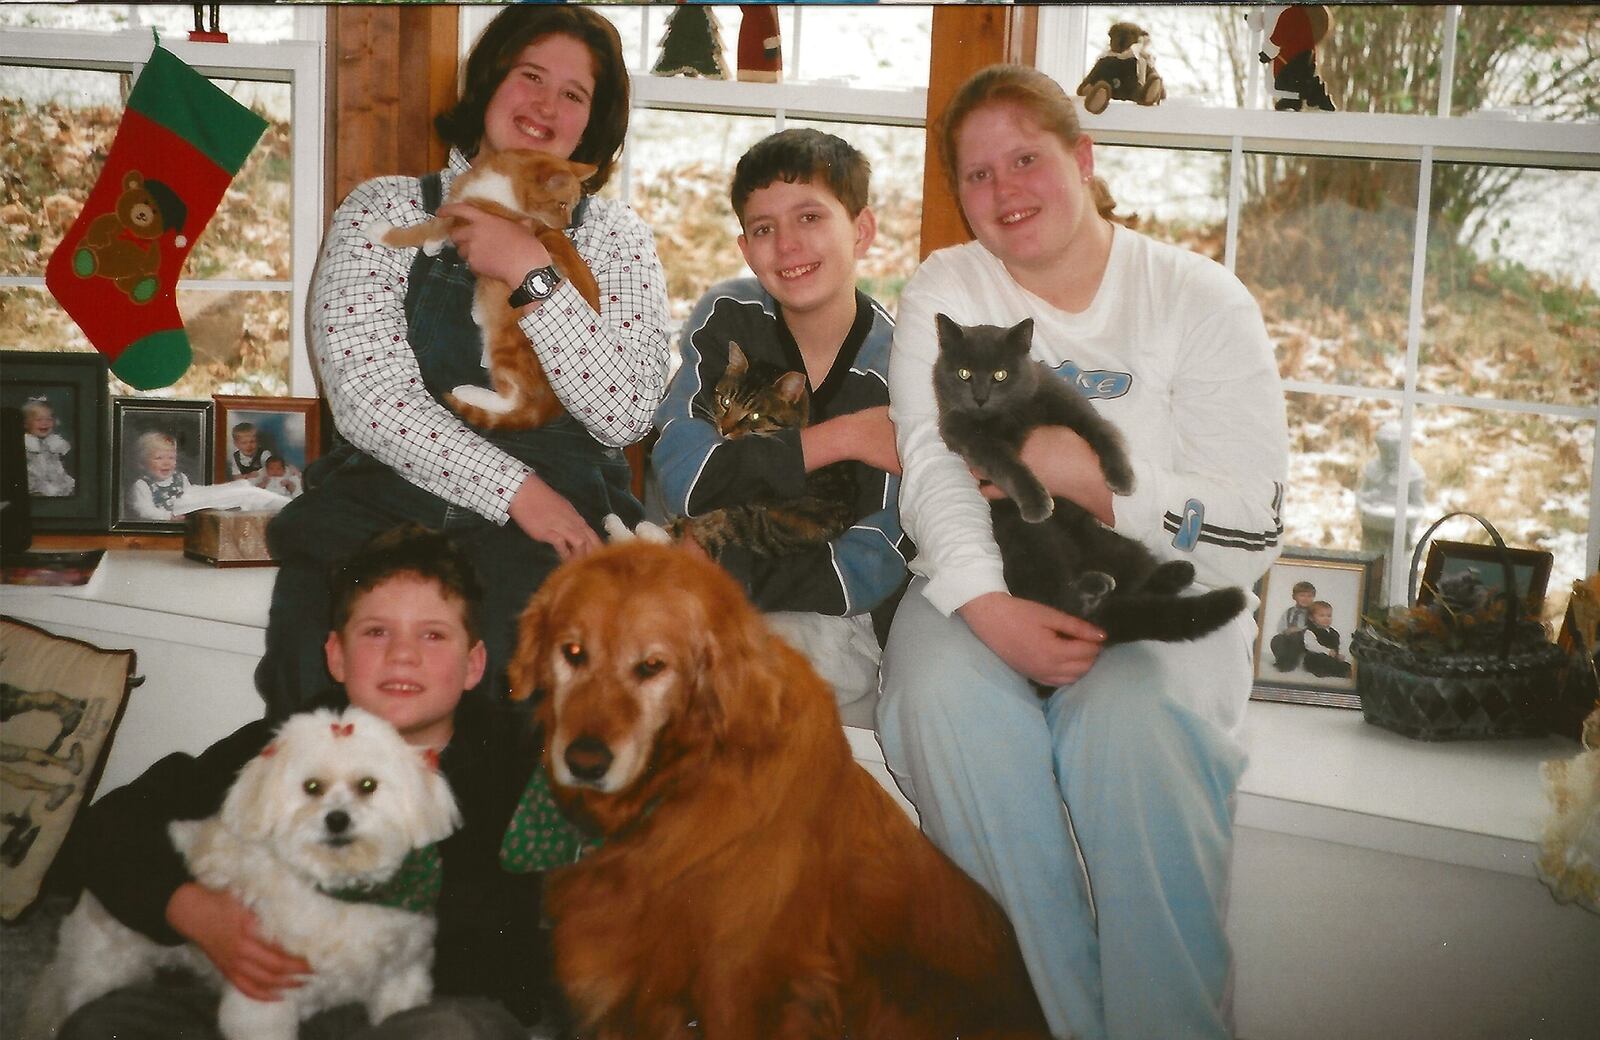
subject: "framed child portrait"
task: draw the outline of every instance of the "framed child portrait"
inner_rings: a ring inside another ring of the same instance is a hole
[[[1346,552],[1288,547],[1255,589],[1260,601],[1252,699],[1351,708],[1361,707],[1355,679],[1356,664],[1349,651],[1350,638],[1363,619],[1378,609],[1384,558],[1382,552]]]
[[[213,479],[219,483],[241,479],[291,498],[303,491],[303,473],[309,463],[318,457],[320,449],[320,399],[304,398],[214,395],[216,422]]]
[[[32,530],[105,531],[109,521],[107,438],[105,429],[108,394],[108,368],[105,356],[95,352],[52,352],[9,350],[0,352],[0,408],[19,413],[26,462],[28,505]]]
[[[180,507],[184,495],[193,487],[211,484],[213,404],[209,401],[184,401],[118,397],[112,399],[112,485],[115,495],[111,531],[183,532],[185,522]]]

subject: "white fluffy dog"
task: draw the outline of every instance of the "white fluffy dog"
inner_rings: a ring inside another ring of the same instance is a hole
[[[206,820],[173,822],[170,836],[199,883],[232,892],[257,915],[261,936],[306,959],[314,970],[303,987],[285,990],[279,1002],[257,1002],[226,984],[196,946],[162,946],[121,924],[87,891],[62,925],[57,959],[43,974],[29,1010],[28,1038],[51,1036],[69,1014],[104,992],[150,978],[160,966],[184,966],[198,970],[224,987],[218,1026],[229,1040],[295,1040],[300,1020],[322,1009],[349,1002],[362,1002],[374,1023],[430,999],[435,922],[430,915],[370,901],[352,901],[348,893],[374,890],[392,879],[410,852],[443,840],[460,822],[454,798],[431,757],[405,743],[386,721],[353,707],[341,713],[325,709],[288,718],[267,748],[241,770],[218,814]]]

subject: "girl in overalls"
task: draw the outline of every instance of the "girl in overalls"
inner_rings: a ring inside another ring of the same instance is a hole
[[[452,147],[446,169],[422,178],[380,177],[358,186],[339,207],[323,245],[310,303],[312,348],[338,435],[334,449],[307,469],[305,493],[285,507],[269,527],[270,548],[280,563],[258,684],[272,718],[292,713],[330,685],[321,648],[330,628],[326,584],[330,566],[380,530],[408,520],[453,533],[486,584],[483,616],[488,665],[479,692],[502,698],[517,616],[549,570],[600,545],[600,520],[614,512],[631,526],[643,516],[621,448],[644,437],[665,389],[669,357],[665,280],[649,228],[626,204],[595,195],[610,177],[625,138],[630,82],[612,23],[582,6],[510,6],[492,21],[468,58],[460,101],[436,120],[436,129]],[[553,270],[547,250],[524,227],[464,205],[440,206],[454,180],[479,153],[526,148],[597,166],[567,232],[600,283],[599,315]],[[462,384],[491,385],[471,304],[478,275],[515,285],[520,323],[568,414],[533,430],[492,432],[470,426],[441,402],[441,395]],[[409,227],[437,211],[465,220],[439,255],[372,244],[367,229],[377,222]]]

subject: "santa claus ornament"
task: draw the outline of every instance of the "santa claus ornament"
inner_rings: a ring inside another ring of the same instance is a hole
[[[778,82],[782,77],[782,62],[778,16],[774,5],[768,4],[739,5],[742,13],[737,45],[737,79],[741,81]]]
[[[1247,15],[1251,26],[1264,35],[1259,62],[1272,64],[1274,108],[1279,111],[1299,111],[1308,105],[1315,110],[1334,111],[1336,107],[1317,72],[1316,47],[1327,35],[1330,25],[1329,10],[1323,5],[1268,5]]]

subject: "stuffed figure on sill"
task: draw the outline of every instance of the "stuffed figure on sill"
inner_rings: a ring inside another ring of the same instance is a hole
[[[1129,22],[1117,22],[1108,29],[1109,45],[1097,60],[1075,92],[1084,99],[1084,108],[1095,115],[1103,112],[1111,99],[1131,101],[1148,106],[1158,104],[1167,97],[1162,79],[1156,72],[1150,52],[1150,35],[1137,24]]]
[[[1330,25],[1330,16],[1326,6],[1315,4],[1271,5],[1256,9],[1246,16],[1251,28],[1264,34],[1258,60],[1272,67],[1274,109],[1280,111],[1299,111],[1306,107],[1333,112],[1336,108],[1317,72],[1315,47],[1326,38]]]

